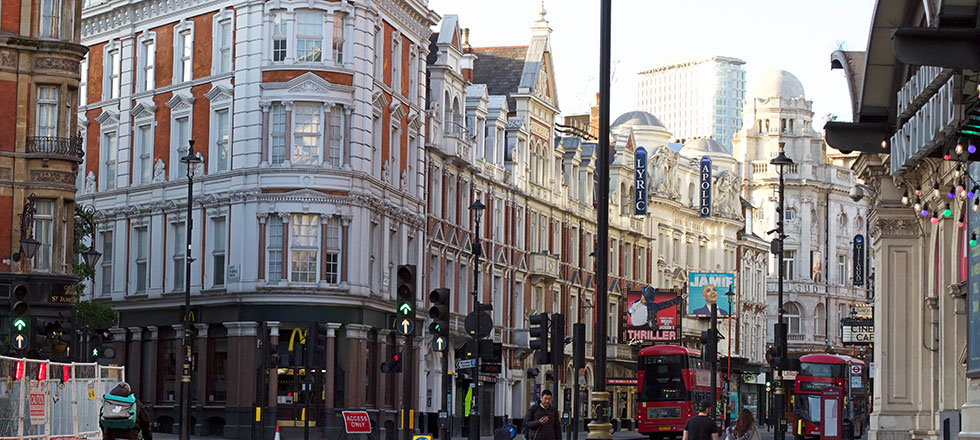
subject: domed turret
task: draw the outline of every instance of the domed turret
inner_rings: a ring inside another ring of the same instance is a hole
[[[752,91],[752,95],[756,98],[770,98],[774,97],[787,98],[805,98],[804,89],[801,82],[792,74],[784,70],[770,70],[762,75],[754,84]]]
[[[708,138],[702,138],[696,140],[690,141],[684,144],[683,148],[680,150],[680,154],[690,157],[700,156],[707,154],[732,154],[731,148],[712,139]]]
[[[613,122],[612,127],[614,131],[621,126],[648,126],[665,127],[665,125],[655,116],[647,112],[641,111],[630,111],[620,116]]]

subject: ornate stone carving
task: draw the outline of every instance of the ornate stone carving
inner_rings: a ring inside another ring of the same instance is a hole
[[[408,168],[404,169],[406,170],[402,170],[400,178],[400,188],[405,191],[408,187]]]
[[[875,237],[916,237],[920,235],[921,229],[918,220],[903,218],[887,218],[876,220],[871,230],[871,235]]]
[[[89,171],[85,179],[84,193],[91,194],[96,192],[96,177],[94,171]]]
[[[382,181],[385,183],[390,183],[391,172],[390,171],[390,162],[386,159],[382,164],[381,175],[382,173]]]
[[[7,67],[16,67],[17,63],[17,53],[5,52],[0,53],[0,64]]]
[[[0,180],[10,180],[12,176],[12,172],[11,168],[0,168]]]
[[[31,170],[30,175],[30,181],[60,184],[74,185],[75,174],[71,172],[48,170]]]
[[[35,58],[35,64],[34,68],[38,70],[60,70],[78,75],[79,71],[79,66],[78,62],[73,62],[67,59],[47,57]]]
[[[166,167],[162,159],[157,159],[154,165],[153,175],[152,182],[163,182],[165,179],[165,169]]]

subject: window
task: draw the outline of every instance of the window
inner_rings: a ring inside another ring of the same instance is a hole
[[[58,129],[59,91],[58,86],[38,86],[37,107],[37,125],[36,136],[57,136]]]
[[[174,122],[172,138],[175,143],[174,147],[177,153],[175,160],[177,161],[176,174],[172,177],[177,178],[187,175],[187,164],[179,159],[188,154],[188,150],[190,135],[190,129],[189,116],[182,116],[174,119]]]
[[[384,41],[383,37],[384,33],[384,27],[379,27],[376,31],[375,37],[374,52],[375,56],[374,63],[374,75],[379,81],[383,76],[383,63]]]
[[[41,243],[32,262],[34,270],[43,271],[52,271],[52,265],[53,238],[54,216],[54,201],[41,199],[36,201],[36,212],[34,216],[33,233],[35,239]]]
[[[285,160],[285,146],[286,126],[285,107],[278,103],[271,106],[270,115],[271,126],[270,135],[270,164],[282,164]]]
[[[784,317],[786,318],[788,326],[788,333],[793,334],[801,334],[801,308],[796,304],[791,302],[784,304]]]
[[[88,77],[88,68],[89,66],[88,55],[86,55],[81,62],[80,67],[79,93],[79,107],[87,105],[87,95],[88,91],[87,87]]]
[[[317,238],[318,216],[310,214],[294,214],[292,218],[289,244],[291,248],[290,259],[291,266],[290,275],[290,281],[297,282],[312,283],[317,281],[317,263],[318,243]]]
[[[344,35],[346,13],[341,11],[337,11],[334,13],[333,28],[333,59],[338,64],[344,64],[344,44],[345,40]]]
[[[331,284],[335,284],[339,283],[341,246],[341,226],[339,218],[333,217],[328,222],[327,227],[326,248],[324,256],[325,260],[325,281]]]
[[[795,210],[791,209],[789,209],[785,211],[784,217],[787,222],[795,220]]]
[[[344,108],[340,106],[334,106],[330,114],[330,123],[329,132],[330,136],[329,143],[329,163],[336,167],[342,166],[342,154],[344,143]]]
[[[296,105],[293,112],[294,124],[294,138],[291,162],[297,165],[316,165],[319,157],[318,154],[320,143],[320,137],[322,132],[321,121],[321,105],[305,104],[307,105]]]
[[[217,22],[217,35],[214,36],[214,42],[216,46],[213,50],[216,58],[213,62],[216,74],[231,72],[232,68],[232,44],[233,38],[232,33],[233,31],[231,18],[221,20]]]
[[[826,314],[825,307],[822,303],[817,305],[814,311],[815,329],[815,335],[826,335]]]
[[[139,177],[133,181],[145,184],[151,182],[153,170],[152,169],[153,135],[152,124],[144,124],[138,126],[136,130],[136,137],[135,141],[139,152],[137,158]]]
[[[154,70],[155,66],[155,53],[156,49],[155,42],[155,34],[150,33],[142,39],[139,45],[137,79],[137,91],[146,91],[153,90],[155,86]]]
[[[838,266],[839,284],[843,285],[847,285],[847,271],[848,267],[847,260],[847,255],[838,255]]]
[[[268,274],[267,278],[270,283],[277,283],[281,281],[282,277],[282,261],[283,256],[282,252],[283,240],[283,221],[278,215],[273,214],[269,217],[268,224],[268,243],[267,247],[268,257]]]
[[[40,20],[41,38],[56,38],[60,37],[59,15],[62,13],[61,5],[59,0],[41,0],[41,15]]]
[[[226,239],[227,238],[225,217],[217,217],[212,220],[212,234],[213,238],[212,245],[212,286],[221,286],[225,284]]]
[[[193,28],[187,27],[183,29],[179,29],[176,33],[174,54],[175,56],[174,83],[176,84],[192,80],[193,50]],[[182,26],[178,24],[178,29]]]
[[[272,13],[272,62],[280,62],[285,60],[287,55],[287,21],[284,16],[286,12],[280,11]]]
[[[134,228],[134,235],[133,239],[135,248],[134,250],[136,267],[136,293],[145,293],[147,288],[148,278],[148,231],[146,226]]]
[[[322,13],[316,12],[303,11],[297,13],[297,29],[296,33],[297,45],[297,61],[304,62],[317,62],[321,61],[321,57],[323,42],[323,32],[324,18]]]
[[[173,235],[173,240],[172,245],[173,253],[172,278],[174,291],[183,291],[185,288],[185,258],[186,246],[185,223],[181,222],[172,223]]]
[[[120,60],[118,42],[112,42],[107,48],[104,58],[104,72],[103,99],[115,99],[119,97],[120,91]]]
[[[226,108],[215,111],[214,115],[215,131],[215,151],[216,155],[213,161],[215,170],[219,172],[228,171],[230,167],[229,140],[230,123],[229,116],[229,109]]]
[[[116,131],[103,133],[101,148],[104,150],[104,168],[104,189],[113,189],[116,185],[116,170],[117,148],[118,149]]]
[[[417,91],[418,69],[417,61],[418,59],[418,54],[414,47],[416,46],[412,46],[409,51],[410,52],[409,57],[409,88],[408,95],[409,99],[414,101],[418,95]]]
[[[783,280],[794,280],[794,273],[796,250],[784,250],[783,265]]]
[[[111,294],[112,288],[112,282],[113,244],[113,235],[111,231],[106,231],[101,233],[102,243],[101,276],[101,283],[100,290],[102,295],[105,296]]]
[[[400,93],[401,91],[401,85],[402,81],[401,76],[402,69],[401,68],[402,56],[401,35],[397,31],[394,35],[394,40],[392,44],[392,64],[391,85],[395,92]]]

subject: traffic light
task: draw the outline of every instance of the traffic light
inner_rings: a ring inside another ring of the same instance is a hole
[[[399,320],[406,319],[414,320],[416,316],[416,269],[415,265],[399,265],[397,271],[397,313]]]
[[[27,350],[30,346],[32,338],[31,326],[32,320],[29,313],[30,305],[28,297],[28,287],[24,284],[19,284],[13,288],[13,295],[10,302],[11,306],[11,318],[10,322],[11,328],[10,341],[13,349],[19,351]]]
[[[564,315],[556,313],[552,315],[552,320],[551,324],[552,328],[551,343],[551,362],[556,371],[561,368],[564,368],[564,356],[565,334],[565,324]]]
[[[318,322],[314,322],[311,331],[312,333],[308,340],[313,343],[312,348],[312,353],[310,363],[314,366],[319,366],[327,364],[325,359],[328,336],[327,338],[327,326]]]
[[[716,362],[718,357],[717,348],[717,333],[710,329],[701,332],[702,356],[703,360],[711,362]]]
[[[773,359],[773,365],[782,370],[787,369],[788,365],[787,352],[785,342],[786,344],[788,333],[788,327],[786,323],[780,323],[776,322],[774,326],[774,330]]]
[[[392,355],[390,361],[381,364],[381,371],[384,373],[402,373],[401,356],[401,352],[397,352]]]
[[[529,321],[532,326],[529,332],[531,339],[529,345],[532,350],[538,351],[538,364],[546,364],[550,363],[549,345],[548,341],[549,333],[549,317],[547,313],[542,313],[529,316]]]
[[[429,295],[429,301],[431,305],[429,309],[429,316],[432,320],[429,326],[430,333],[436,336],[447,336],[449,331],[449,305],[450,289],[446,288],[438,288],[431,291]]]
[[[581,323],[573,324],[573,368],[579,369],[580,368],[585,368],[585,324]]]

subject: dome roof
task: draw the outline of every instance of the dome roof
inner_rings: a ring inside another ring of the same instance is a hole
[[[731,148],[721,143],[709,138],[701,138],[685,143],[679,153],[689,155],[693,153],[733,154]]]
[[[634,126],[654,126],[665,127],[665,125],[655,116],[647,112],[641,111],[631,111],[620,116],[613,122],[612,127],[616,127],[627,124]]]
[[[761,98],[779,97],[784,98],[788,98],[805,97],[803,85],[794,75],[784,70],[771,70],[764,73],[754,84],[753,92],[754,97]]]

